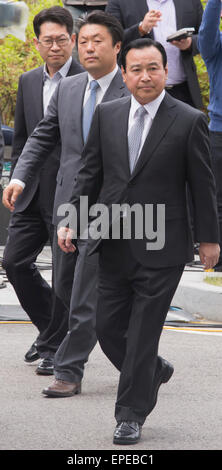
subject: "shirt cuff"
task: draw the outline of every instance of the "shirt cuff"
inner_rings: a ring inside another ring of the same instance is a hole
[[[18,179],[11,179],[9,184],[13,184],[14,183],[20,185],[24,190],[25,186],[25,183]]]

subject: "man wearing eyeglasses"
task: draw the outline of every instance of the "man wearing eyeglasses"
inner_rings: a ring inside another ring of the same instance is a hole
[[[22,195],[18,200],[10,221],[7,241],[4,253],[3,264],[9,280],[13,286],[22,307],[28,315],[39,332],[38,341],[46,329],[50,321],[54,308],[63,319],[64,307],[60,300],[55,296],[54,291],[42,277],[34,263],[38,255],[42,250],[48,239],[52,244],[53,232],[51,221],[56,183],[56,176],[58,171],[61,146],[59,142],[53,149],[51,157],[42,169],[40,175],[27,184]],[[73,22],[72,15],[64,8],[56,6],[41,11],[34,17],[33,25],[35,34],[34,43],[44,62],[44,65],[23,74],[20,78],[19,82],[15,115],[13,148],[11,157],[13,170],[26,142],[38,123],[47,113],[47,107],[51,97],[60,79],[66,76],[78,74],[84,70],[80,64],[71,56],[75,43],[75,36],[73,32]],[[25,356],[26,362],[32,362],[39,358],[35,342]],[[40,363],[39,368],[44,370],[44,364]]]

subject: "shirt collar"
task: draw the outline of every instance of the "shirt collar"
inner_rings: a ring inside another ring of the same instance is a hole
[[[100,78],[96,80],[98,83],[103,91],[106,91],[110,84],[116,74],[118,70],[118,65],[116,65],[115,69],[111,72]],[[89,89],[90,84],[92,80],[95,80],[88,72],[88,87]]]
[[[144,107],[147,111],[153,120],[154,119],[159,107],[161,103],[164,98],[165,94],[165,90],[163,90],[159,96],[157,98],[150,102],[144,105]],[[137,110],[141,105],[135,98],[132,94],[131,99],[131,108],[132,116],[135,116],[135,114]]]
[[[58,70],[52,78],[49,75],[47,69],[46,63],[44,63],[43,70],[43,78],[45,82],[48,79],[52,80],[50,79],[64,78],[66,77],[72,62],[72,56],[70,56],[66,63]]]

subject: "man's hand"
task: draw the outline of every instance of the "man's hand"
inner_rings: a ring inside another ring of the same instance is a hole
[[[192,39],[191,37],[187,37],[187,38],[176,41],[176,40],[171,42],[171,44],[175,46],[181,50],[182,51],[186,50],[190,48],[192,43]]]
[[[7,208],[12,212],[14,209],[14,205],[19,195],[22,193],[23,189],[19,184],[15,183],[9,183],[9,185],[5,188],[3,192],[3,196],[2,201],[5,207]]]
[[[141,26],[143,31],[147,33],[149,33],[152,29],[153,27],[157,26],[158,22],[162,20],[161,19],[162,14],[160,11],[156,10],[150,10],[145,16],[142,22]]]
[[[212,269],[217,263],[219,258],[220,252],[220,248],[219,244],[215,243],[207,243],[201,242],[199,248],[199,254],[201,263],[203,264],[205,269]]]
[[[72,240],[74,237],[74,231],[71,229],[67,227],[60,227],[60,228],[57,233],[58,237],[58,244],[62,251],[63,251],[66,253],[74,252],[76,251],[76,247],[75,246],[72,242]]]

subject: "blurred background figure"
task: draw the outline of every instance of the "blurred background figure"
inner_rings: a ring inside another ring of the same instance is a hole
[[[161,43],[164,47],[167,53],[168,68],[169,72],[166,88],[169,94],[178,99],[200,109],[203,107],[200,89],[195,65],[193,60],[193,56],[199,53],[197,46],[197,35],[202,18],[203,8],[200,0],[108,0],[106,8],[106,12],[112,14],[118,18],[125,30],[125,42],[144,37],[149,37]],[[167,37],[182,28],[188,27],[193,27],[195,31],[192,37],[170,43],[166,41]]]
[[[78,21],[79,17],[81,17],[85,14],[89,14],[91,11],[96,10],[105,10],[105,8],[107,4],[107,0],[63,0],[64,7],[69,10],[72,15],[74,24],[74,31],[77,32],[78,30]]]
[[[27,25],[29,13],[29,9],[25,2],[10,2],[2,0],[0,2],[0,39],[4,38],[6,35],[11,34],[21,40],[25,41],[25,30]]]
[[[208,109],[210,121],[209,125],[210,135],[210,141],[213,169],[216,182],[217,198],[217,204],[220,229],[220,247],[221,251],[219,260],[217,264],[214,268],[215,271],[222,271],[222,78],[222,34],[220,30],[221,20],[221,13],[222,5],[221,0],[208,0],[203,16],[203,19],[199,31],[199,37],[198,37],[200,53],[206,65],[210,83],[210,100]]]

